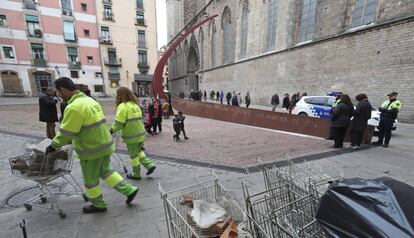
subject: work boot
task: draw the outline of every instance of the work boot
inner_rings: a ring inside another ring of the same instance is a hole
[[[139,188],[136,189],[136,190],[129,195],[127,197],[126,204],[129,205],[134,199],[139,190]]]
[[[184,137],[185,140],[188,140],[190,138],[188,137]]]
[[[93,205],[94,204],[90,204],[85,206],[84,206],[82,210],[84,214],[99,213],[106,212],[107,210],[107,208],[106,207],[102,208],[98,208]]]
[[[146,175],[150,175],[151,174],[155,171],[156,167],[157,166],[153,166],[151,167],[147,170],[147,171]]]
[[[129,179],[135,180],[139,180],[142,178],[139,176],[133,176],[133,175],[129,173],[125,176]]]
[[[388,146],[388,144],[383,144],[382,146],[383,148],[387,148]]]

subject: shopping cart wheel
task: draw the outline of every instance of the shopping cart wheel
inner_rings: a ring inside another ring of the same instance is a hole
[[[24,206],[28,212],[29,211],[32,209],[32,205],[25,203],[24,202]]]
[[[58,214],[60,217],[61,218],[63,219],[66,218],[66,213],[64,213],[61,209],[60,211],[59,209]]]
[[[43,195],[42,196],[41,194],[40,199],[42,203],[46,203],[47,202],[47,198]]]
[[[87,202],[88,200],[88,198],[84,192],[82,195],[84,201]]]

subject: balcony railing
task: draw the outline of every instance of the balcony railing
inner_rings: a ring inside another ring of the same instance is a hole
[[[135,25],[139,26],[143,26],[146,27],[147,25],[147,23],[145,19],[136,19],[136,21]]]
[[[37,38],[42,38],[43,34],[41,30],[39,29],[35,29],[34,32],[32,32],[28,30],[27,29],[27,33],[28,37]]]
[[[145,49],[147,49],[148,48],[147,43],[147,41],[138,41],[138,48]]]
[[[114,19],[114,14],[111,12],[103,12],[103,18],[104,20],[108,20],[113,21]]]
[[[69,69],[81,69],[81,63],[79,61],[75,62],[73,62],[69,61],[68,64]]]
[[[107,4],[112,4],[112,0],[102,0],[102,3]]]
[[[147,62],[139,62],[138,64],[138,68],[141,69],[149,69],[150,66],[149,66]]]
[[[72,10],[70,9],[62,9],[62,15],[67,16],[72,16]]]
[[[35,2],[33,1],[35,0],[23,0],[23,9],[37,10],[37,3]]]
[[[122,62],[121,58],[117,59],[119,58],[104,58],[104,64],[110,66],[122,66]]]
[[[111,37],[106,36],[104,37],[100,37],[100,43],[105,44],[112,44],[112,40]]]
[[[47,63],[45,59],[33,59],[32,62],[34,66],[42,67],[46,67],[47,65]]]
[[[120,73],[118,72],[119,73],[114,73],[108,72],[108,79],[111,80],[120,80]]]

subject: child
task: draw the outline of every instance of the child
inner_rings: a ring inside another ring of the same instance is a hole
[[[173,120],[173,127],[176,133],[173,137],[175,141],[179,141],[180,139],[180,137],[179,137],[182,130],[184,137],[184,139],[188,139],[190,138],[186,136],[186,133],[184,127],[184,123],[185,117],[184,117],[182,112],[180,111],[179,110],[178,115],[175,115],[175,117]]]

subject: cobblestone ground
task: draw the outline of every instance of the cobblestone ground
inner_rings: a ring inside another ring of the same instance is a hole
[[[298,136],[265,129],[257,128],[225,122],[195,117],[188,116],[185,122],[187,134],[190,138],[189,140],[180,142],[174,142],[173,137],[172,118],[168,120],[162,120],[163,132],[159,135],[147,137],[145,146],[149,154],[157,156],[175,158],[206,163],[242,167],[246,167],[257,165],[257,161],[267,162],[278,161],[315,154],[331,151],[333,150],[329,148],[330,142],[314,137]],[[38,106],[34,104],[32,105],[16,105],[0,106],[0,113],[1,121],[0,130],[38,136],[44,136],[45,124],[38,121]],[[115,111],[114,103],[106,101],[102,103],[108,121],[113,122]],[[125,150],[125,145],[121,144],[119,148]]]

